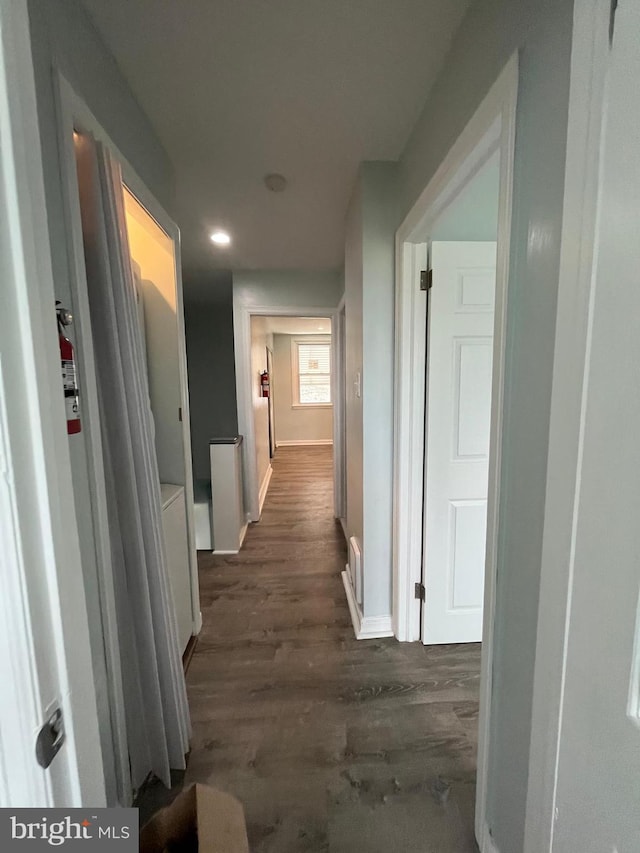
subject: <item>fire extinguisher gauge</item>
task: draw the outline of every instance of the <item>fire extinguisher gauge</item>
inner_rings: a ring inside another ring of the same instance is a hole
[[[57,300],[56,305],[56,309],[58,320],[61,325],[66,326],[71,325],[73,321],[73,315],[71,311],[62,306],[61,302]]]

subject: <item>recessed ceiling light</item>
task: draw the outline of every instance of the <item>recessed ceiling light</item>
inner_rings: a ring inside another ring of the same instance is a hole
[[[230,244],[231,240],[230,236],[226,231],[218,230],[213,232],[210,236],[211,241],[217,245],[221,246],[225,246]]]

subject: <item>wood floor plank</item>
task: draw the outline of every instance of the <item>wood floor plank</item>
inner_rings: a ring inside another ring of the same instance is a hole
[[[330,447],[279,448],[261,522],[251,525],[241,554],[229,556],[199,555],[203,628],[187,676],[194,732],[186,783],[197,781],[215,785],[238,796],[245,807],[252,853],[303,853],[308,850],[335,853],[413,853],[463,853],[476,851],[473,828],[480,651],[477,645],[425,647],[388,640],[355,641],[340,576],[347,558],[342,530],[332,517],[332,460]]]

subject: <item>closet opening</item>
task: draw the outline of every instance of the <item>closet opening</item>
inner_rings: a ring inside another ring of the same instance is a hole
[[[148,375],[149,393],[160,487],[163,525],[169,575],[175,610],[181,654],[185,654],[193,633],[192,583],[190,548],[185,491],[187,480],[184,450],[185,437],[183,407],[183,386],[180,368],[180,345],[177,323],[178,304],[174,242],[124,184],[123,188],[126,222],[136,299],[137,315]]]
[[[184,772],[191,731],[183,671],[201,626],[194,525],[190,427],[184,328],[179,231],[63,77],[59,77],[59,142],[68,233],[68,271],[56,277],[56,298],[74,317],[66,332],[75,349],[81,430],[69,436],[74,498],[79,529],[84,584],[90,628],[91,652],[107,805],[131,806],[148,782],[155,779],[170,788],[173,771]]]

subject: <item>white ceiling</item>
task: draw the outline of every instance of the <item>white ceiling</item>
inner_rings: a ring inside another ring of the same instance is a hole
[[[339,267],[343,261],[344,217],[360,160],[397,160],[420,112],[469,0],[83,0],[98,30],[109,47],[175,165],[177,182],[177,215],[183,234],[183,259],[188,271],[215,267],[320,269]],[[270,193],[261,182],[265,173],[282,172],[290,183],[285,193]],[[225,227],[233,236],[233,246],[222,250],[211,245],[208,235],[214,227]]]
[[[266,330],[274,334],[303,335],[327,335],[331,333],[331,320],[327,318],[281,317],[266,317]]]

